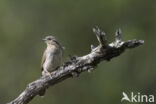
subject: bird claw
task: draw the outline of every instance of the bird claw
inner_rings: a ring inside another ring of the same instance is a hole
[[[46,70],[45,69],[42,73],[42,76],[45,76],[43,75],[48,76],[52,79],[51,73]]]
[[[52,80],[52,77],[50,73],[48,71],[48,75]]]

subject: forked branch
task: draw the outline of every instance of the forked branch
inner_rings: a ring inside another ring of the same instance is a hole
[[[38,95],[41,90],[47,88],[56,84],[68,78],[77,76],[81,73],[85,71],[89,71],[89,72],[95,68],[101,61],[105,60],[109,60],[113,58],[114,57],[118,56],[122,53],[127,49],[129,48],[133,48],[143,44],[145,42],[142,40],[135,40],[137,39],[131,40],[125,41],[125,42],[121,40],[121,30],[119,29],[116,31],[115,36],[115,41],[109,44],[107,42],[105,33],[102,31],[97,27],[92,29],[94,30],[93,31],[96,35],[99,45],[96,47],[95,48],[92,44],[91,47],[91,52],[88,54],[84,56],[80,57],[71,57],[65,64],[61,66],[55,71],[51,72],[51,74],[52,78],[51,78],[48,76],[43,76],[27,85],[26,89],[14,100],[7,104],[26,104],[32,100],[36,95]]]

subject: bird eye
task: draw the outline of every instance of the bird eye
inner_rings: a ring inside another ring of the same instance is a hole
[[[51,38],[47,38],[47,40],[51,40]]]

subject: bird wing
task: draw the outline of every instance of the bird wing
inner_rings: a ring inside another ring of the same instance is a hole
[[[62,52],[62,58],[64,54],[65,47],[64,47],[57,41],[55,41],[57,45],[58,45]]]
[[[41,71],[43,71],[43,65],[46,59],[46,50],[45,50],[42,57],[41,64]]]

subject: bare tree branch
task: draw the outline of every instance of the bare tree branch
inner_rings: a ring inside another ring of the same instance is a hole
[[[88,54],[84,56],[80,57],[71,57],[65,64],[61,66],[56,70],[52,72],[51,73],[52,78],[51,78],[48,76],[42,76],[42,77],[27,85],[26,89],[14,100],[7,104],[26,104],[32,100],[36,95],[38,95],[41,90],[47,88],[56,84],[68,78],[78,76],[81,72],[88,71],[92,71],[100,62],[104,60],[108,61],[114,57],[116,57],[118,56],[126,50],[124,49],[133,48],[143,44],[144,42],[143,40],[139,40],[133,39],[135,40],[129,40],[125,42],[121,40],[121,30],[119,29],[116,31],[115,36],[115,41],[109,44],[107,44],[105,33],[101,31],[98,27],[94,28],[93,27],[93,32],[95,33],[97,38],[99,42],[99,45],[96,47],[95,48],[92,44],[91,47],[91,52]]]

